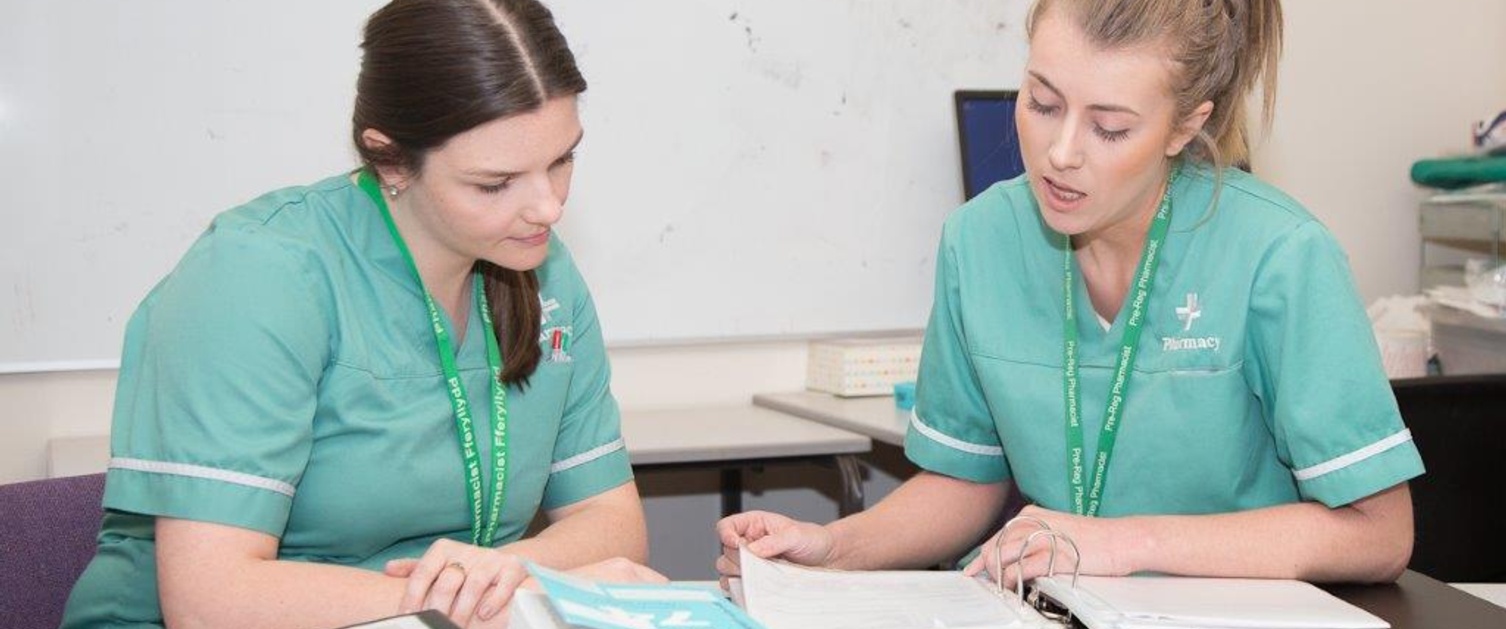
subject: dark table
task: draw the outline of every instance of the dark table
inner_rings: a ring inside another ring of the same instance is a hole
[[[1428,576],[1408,570],[1395,584],[1375,585],[1321,585],[1328,592],[1389,622],[1394,629],[1506,629],[1506,608],[1502,608]]]

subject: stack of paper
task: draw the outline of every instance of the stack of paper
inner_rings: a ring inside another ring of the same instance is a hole
[[[1016,605],[1014,595],[999,596],[987,582],[952,571],[829,571],[771,562],[743,551],[740,557],[744,606],[750,615],[770,629],[1000,629],[1055,627],[1030,608]]]

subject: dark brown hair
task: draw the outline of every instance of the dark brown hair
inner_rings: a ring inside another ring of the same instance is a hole
[[[1177,120],[1182,120],[1204,101],[1212,102],[1215,108],[1189,151],[1191,157],[1220,167],[1249,160],[1249,136],[1246,126],[1246,99],[1258,85],[1262,93],[1262,123],[1269,125],[1276,92],[1277,65],[1282,45],[1283,18],[1279,0],[1037,0],[1026,22],[1031,31],[1038,19],[1048,11],[1060,11],[1094,43],[1108,50],[1145,45],[1164,45],[1174,66],[1170,88],[1177,103]]]
[[[357,86],[352,129],[355,146],[367,168],[397,167],[417,176],[428,153],[457,135],[485,123],[538,109],[548,99],[582,93],[587,88],[573,57],[549,10],[536,0],[395,0],[370,16],[364,32],[362,64]],[[476,269],[482,276],[504,358],[502,381],[525,385],[541,359],[539,284],[535,271],[513,271],[480,260]],[[365,129],[376,129],[392,140],[392,144],[370,148],[361,139]]]

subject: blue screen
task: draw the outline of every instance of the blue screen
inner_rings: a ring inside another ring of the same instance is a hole
[[[958,101],[959,128],[962,152],[965,197],[971,199],[994,183],[1016,177],[1025,171],[1015,126],[1016,99],[1012,96],[961,96]]]

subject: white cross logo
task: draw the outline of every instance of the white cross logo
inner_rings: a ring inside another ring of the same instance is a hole
[[[1187,301],[1185,306],[1177,307],[1175,310],[1177,316],[1184,324],[1184,331],[1190,331],[1193,321],[1201,317],[1201,310],[1198,304],[1197,293],[1188,293],[1186,296]]]

